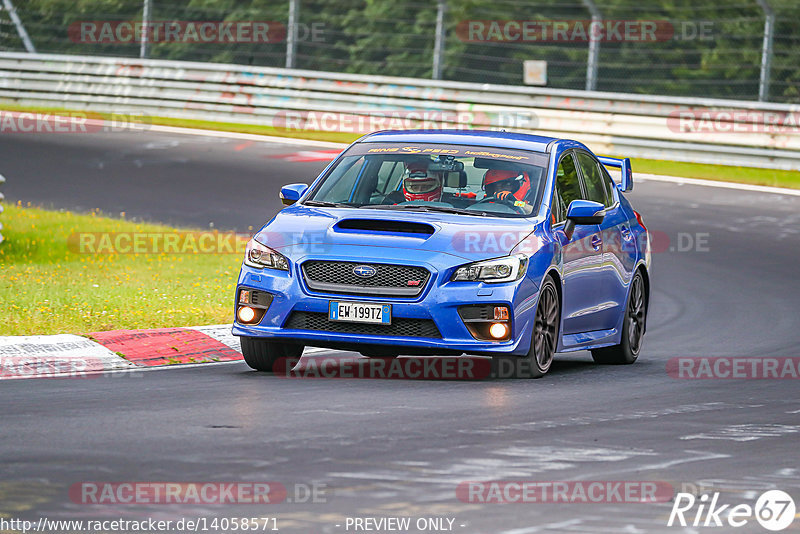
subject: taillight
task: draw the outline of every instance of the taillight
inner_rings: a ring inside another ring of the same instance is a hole
[[[634,213],[637,220],[640,226],[647,232],[647,229],[643,221],[642,217],[640,213],[634,210]]]

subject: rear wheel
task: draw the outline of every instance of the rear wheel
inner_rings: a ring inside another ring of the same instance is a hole
[[[258,338],[246,337],[241,337],[240,340],[243,357],[248,366],[257,371],[272,372],[275,362],[281,358],[299,358],[302,354],[305,347],[301,345],[281,343]]]
[[[499,357],[507,362],[513,358],[513,369],[520,371],[516,375],[528,378],[539,378],[545,375],[550,369],[559,339],[560,317],[560,304],[555,284],[552,278],[548,276],[543,283],[540,289],[539,299],[535,313],[531,344],[528,354],[521,357]]]
[[[620,344],[613,346],[592,350],[592,356],[595,362],[601,364],[630,364],[635,362],[641,349],[645,329],[647,308],[647,298],[643,275],[637,270],[632,280],[623,326]]]

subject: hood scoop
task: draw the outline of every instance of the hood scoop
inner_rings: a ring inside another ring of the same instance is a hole
[[[375,234],[410,234],[420,236],[430,236],[435,232],[435,228],[430,224],[408,221],[380,219],[345,219],[340,221],[334,226],[334,230],[339,231]]]

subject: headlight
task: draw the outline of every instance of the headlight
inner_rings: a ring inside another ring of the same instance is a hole
[[[457,269],[451,279],[451,281],[481,281],[489,283],[497,283],[508,282],[518,280],[524,276],[528,265],[529,256],[523,254],[518,254],[511,256],[492,260],[477,262],[463,266]]]
[[[260,269],[265,268],[288,271],[288,260],[283,255],[251,238],[246,246],[244,263],[251,267]]]

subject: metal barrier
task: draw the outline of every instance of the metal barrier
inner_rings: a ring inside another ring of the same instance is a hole
[[[0,53],[0,100],[24,106],[52,107],[114,113],[139,113],[151,116],[266,125],[286,130],[307,129],[368,131],[380,127],[424,125],[426,120],[440,127],[507,129],[581,140],[599,153],[670,160],[800,170],[800,106],[715,99],[684,98],[551,89],[333,73],[235,65],[160,60],[9,53]]]

